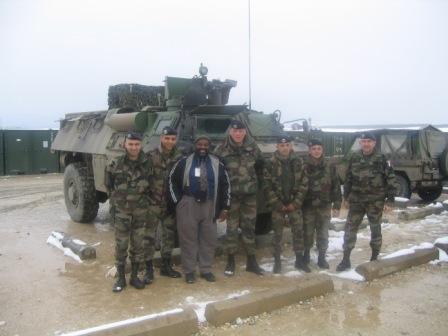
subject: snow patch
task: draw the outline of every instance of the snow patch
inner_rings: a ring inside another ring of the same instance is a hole
[[[206,321],[205,315],[205,311],[207,304],[212,303],[217,301],[218,300],[203,301],[199,301],[195,302],[195,298],[192,296],[187,296],[184,301],[193,308],[197,316],[199,323],[205,323]],[[232,299],[245,295],[249,294],[251,292],[248,290],[242,290],[242,291],[229,294],[226,298],[227,299]]]
[[[448,262],[448,255],[444,250],[440,249],[438,249],[439,251],[439,259],[431,261],[430,260],[430,264],[434,264],[432,265],[438,264],[442,262]]]
[[[330,230],[329,233],[329,239],[327,252],[329,253],[338,251],[342,251],[343,247],[343,240],[344,232],[342,231],[337,232],[337,231]]]
[[[432,248],[433,246],[433,244],[426,242],[419,244],[406,249],[402,249],[382,257],[382,259],[387,259],[404,255],[412,254],[416,251],[414,250]]]
[[[448,244],[448,236],[445,237],[437,238],[434,243],[435,245],[436,243],[443,244]]]
[[[229,294],[227,297],[229,299],[237,298],[238,297],[249,294],[251,292],[248,290],[242,290],[242,291],[234,293]]]
[[[78,239],[73,239],[72,241],[77,244],[80,245],[85,245],[87,244],[83,241]]]
[[[49,244],[54,246],[63,251],[65,255],[74,259],[80,263],[83,263],[79,256],[74,253],[70,248],[66,248],[62,246],[62,242],[63,236],[60,232],[54,231],[53,231],[48,238],[46,242]]]
[[[408,198],[400,197],[395,197],[394,200],[397,201],[402,202],[406,202],[410,200]]]
[[[437,203],[432,203],[426,206],[426,207],[431,208],[443,208],[443,204],[440,202],[435,202]]]
[[[295,271],[291,271],[284,273],[284,276],[289,277],[298,277],[303,275],[303,273],[297,270],[293,270]]]
[[[357,281],[365,281],[365,279],[363,276],[356,272],[354,268],[350,269],[350,270],[342,272],[334,273],[327,271],[320,271],[320,273],[327,274],[331,276],[337,277],[339,278]]]

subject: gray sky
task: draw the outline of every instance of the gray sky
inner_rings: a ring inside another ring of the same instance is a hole
[[[203,0],[0,0],[0,128],[16,127],[27,128],[58,128],[56,121],[66,113],[107,109],[107,86],[119,83],[136,83],[161,86],[165,75],[193,77],[202,61],[209,69],[209,78],[232,79],[239,81],[232,93],[230,104],[248,103],[248,4],[246,0],[207,1]],[[448,87],[448,0],[340,0],[276,1],[252,0],[252,108],[267,112],[279,109],[283,112],[282,120],[310,117],[314,125],[342,125],[404,123],[447,123]]]

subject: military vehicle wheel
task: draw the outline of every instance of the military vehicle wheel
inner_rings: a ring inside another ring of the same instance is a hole
[[[396,196],[410,199],[412,194],[408,180],[403,176],[398,174],[397,173],[395,177],[397,192]]]
[[[97,215],[99,206],[98,202],[96,198],[96,193],[93,176],[89,174],[87,167],[83,166],[82,163],[77,162],[68,165],[65,169],[64,176],[64,192],[66,208],[72,220],[76,222],[87,223],[91,222]]]
[[[431,202],[437,199],[438,199],[442,192],[442,186],[438,186],[440,187],[421,188],[417,190],[417,192],[420,198],[424,201]]]

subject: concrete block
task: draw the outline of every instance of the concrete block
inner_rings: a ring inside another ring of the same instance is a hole
[[[407,221],[424,218],[425,217],[434,214],[439,214],[444,210],[443,207],[423,207],[425,208],[415,209],[411,209],[403,211],[398,213],[398,219],[400,220]]]
[[[198,325],[197,316],[193,309],[188,308],[186,309],[177,309],[167,313],[149,315],[112,323],[83,330],[63,334],[63,336],[143,336],[141,335],[150,336],[183,335],[191,335],[198,332]]]
[[[420,265],[439,258],[439,252],[437,248],[430,248],[428,249],[416,249],[414,253],[376,261],[364,263],[356,267],[356,271],[364,277],[368,281],[388,275],[411,267]]]
[[[333,291],[334,287],[331,279],[328,275],[321,274],[317,275],[308,275],[298,280],[297,286],[283,288],[275,288],[234,298],[207,304],[205,311],[205,316],[208,322],[216,326],[233,321],[239,317],[242,318],[272,311],[313,297],[322,295]]]
[[[446,243],[436,243],[435,246],[436,247],[441,249],[447,253],[448,253],[448,244]]]

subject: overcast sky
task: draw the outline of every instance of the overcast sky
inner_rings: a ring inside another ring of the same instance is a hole
[[[202,61],[209,69],[209,78],[238,80],[238,85],[231,93],[231,104],[249,103],[248,76],[248,0],[207,1],[203,0],[0,0],[0,128],[58,128],[57,122],[65,113],[107,109],[107,86],[119,83],[136,83],[161,86],[165,75],[193,77]],[[311,117],[313,125],[347,125],[401,123],[448,123],[448,0],[339,0],[277,1],[251,0],[252,38],[252,108],[266,112],[282,110],[282,120]]]

